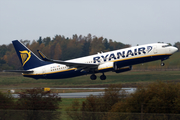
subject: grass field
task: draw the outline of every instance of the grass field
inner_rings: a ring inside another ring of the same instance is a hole
[[[75,100],[79,101],[80,105],[81,105],[84,100],[86,99],[84,98],[62,98],[62,102],[60,104],[61,111],[66,111],[67,108],[71,106],[73,101]]]
[[[51,87],[49,88],[58,87],[102,87],[106,86],[110,84],[115,84],[120,83],[125,87],[132,87],[136,86],[140,84],[147,84],[156,81],[165,81],[176,82],[180,82],[180,71],[128,71],[130,72],[121,73],[117,74],[113,72],[110,72],[106,73],[107,77],[107,79],[103,81],[99,79],[101,78],[98,77],[102,74],[97,74],[97,79],[93,81],[94,80],[90,80],[90,75],[71,78],[65,79],[57,79],[53,80],[49,79],[41,79],[37,80],[30,78],[23,77],[23,76],[19,74],[5,73],[0,73],[0,88],[25,88],[44,87]]]

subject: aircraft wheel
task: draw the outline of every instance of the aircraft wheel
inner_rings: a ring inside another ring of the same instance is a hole
[[[90,76],[91,80],[96,80],[97,76],[96,78],[96,75],[93,74]]]
[[[106,78],[106,76],[104,74],[100,76],[100,78],[101,80],[105,80]]]
[[[165,64],[166,63],[161,63],[161,66],[164,66]]]

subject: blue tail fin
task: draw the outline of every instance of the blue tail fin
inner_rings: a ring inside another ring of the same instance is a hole
[[[17,40],[12,41],[13,44],[17,54],[22,65],[24,69],[25,70],[26,70],[38,67],[45,65],[50,64],[50,62],[43,61],[39,58],[31,51],[24,45],[19,41]]]

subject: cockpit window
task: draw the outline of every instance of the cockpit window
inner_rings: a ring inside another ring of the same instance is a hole
[[[172,45],[164,45],[162,46],[163,48],[168,47]]]

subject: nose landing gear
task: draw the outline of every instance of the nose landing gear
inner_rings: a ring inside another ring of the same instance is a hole
[[[162,66],[164,66],[166,64],[162,62],[161,65]]]
[[[161,66],[164,66],[165,64],[162,59],[161,61]]]

